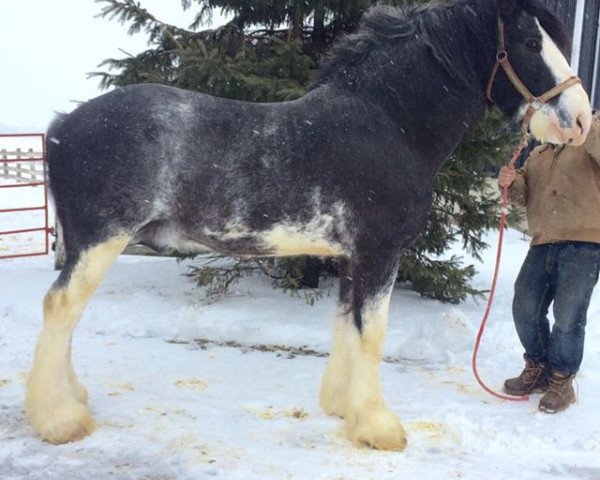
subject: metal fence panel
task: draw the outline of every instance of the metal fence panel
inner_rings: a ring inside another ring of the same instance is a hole
[[[44,237],[42,250],[35,249],[22,253],[0,253],[0,259],[25,257],[48,254],[50,248],[48,235],[53,231],[49,223],[49,209],[47,180],[47,168],[45,146],[45,134],[41,133],[31,134],[0,134],[0,141],[7,140],[13,143],[18,143],[22,139],[37,139],[41,146],[41,152],[35,153],[32,149],[25,151],[18,148],[14,149],[4,149],[0,151],[0,177],[10,181],[0,183],[0,190],[5,191],[15,191],[20,188],[31,187],[43,187],[43,204],[32,206],[9,206],[0,204],[0,215],[18,215],[28,212],[38,211],[43,213],[43,225],[33,225],[22,228],[4,230],[0,229],[0,237],[38,232],[42,233]],[[28,166],[22,169],[23,164]]]

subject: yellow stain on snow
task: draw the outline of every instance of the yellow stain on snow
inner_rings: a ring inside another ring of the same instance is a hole
[[[187,379],[181,379],[174,382],[174,385],[181,388],[186,388],[201,391],[205,390],[209,386],[205,382],[200,379],[196,378],[191,378]]]
[[[215,457],[208,445],[200,440],[193,432],[187,432],[173,439],[168,445],[169,450],[179,453],[183,451],[187,451],[191,453],[193,457],[197,462],[205,464],[211,464],[216,462]]]
[[[416,421],[407,423],[407,429],[413,433],[421,433],[434,442],[446,442],[459,443],[459,438],[457,434],[450,429],[448,425],[439,422],[421,421]]]
[[[136,425],[132,423],[121,423],[115,420],[111,419],[107,419],[98,423],[98,425],[104,427],[108,428],[121,429],[121,430],[126,429],[130,429],[136,427]]]
[[[479,387],[463,384],[457,384],[456,386],[457,390],[463,393],[473,396],[475,396],[479,395],[482,391]]]
[[[108,396],[120,396],[121,394],[135,391],[135,389],[131,384],[127,383],[107,383],[107,386],[111,387],[112,389],[116,389],[116,391],[112,391],[108,393]]]
[[[461,366],[451,366],[447,368],[446,369],[446,373],[447,373],[451,375],[456,376],[464,374],[466,372],[466,368]]]
[[[135,387],[133,386],[129,383],[107,383],[107,386],[121,390],[125,392],[131,392],[135,391]]]
[[[445,430],[445,426],[441,423],[424,421],[417,421],[409,424],[411,430],[423,432],[435,437],[442,437]]]
[[[271,420],[279,418],[291,418],[299,420],[305,420],[309,415],[303,408],[299,407],[294,407],[290,409],[278,410],[269,405],[269,406],[262,410],[258,411],[254,411],[250,409],[247,409],[248,412],[254,414],[259,418],[265,420]]]

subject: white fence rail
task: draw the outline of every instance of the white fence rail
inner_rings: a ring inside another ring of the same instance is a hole
[[[44,181],[44,167],[43,163],[39,161],[43,155],[41,152],[36,152],[31,148],[24,151],[18,148],[15,150],[0,149],[0,177],[13,180],[24,183]],[[21,160],[24,162],[15,162],[15,160]]]

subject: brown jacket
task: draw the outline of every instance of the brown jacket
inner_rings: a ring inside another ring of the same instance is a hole
[[[584,145],[578,147],[544,144],[533,151],[522,169],[517,170],[517,176],[510,188],[509,195],[511,202],[520,206],[525,206],[530,233],[532,237],[531,245],[568,241],[582,241],[600,243],[600,117],[596,115],[590,132]]]

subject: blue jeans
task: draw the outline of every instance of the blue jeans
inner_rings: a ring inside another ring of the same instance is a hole
[[[587,313],[592,293],[598,279],[600,267],[600,244],[583,242],[566,242],[562,243],[538,245],[531,247],[523,264],[515,284],[515,293],[513,301],[513,315],[518,335],[527,355],[536,361],[545,362],[552,370],[570,374],[576,373],[582,361]],[[555,322],[551,330],[547,315],[549,307],[552,302]]]

